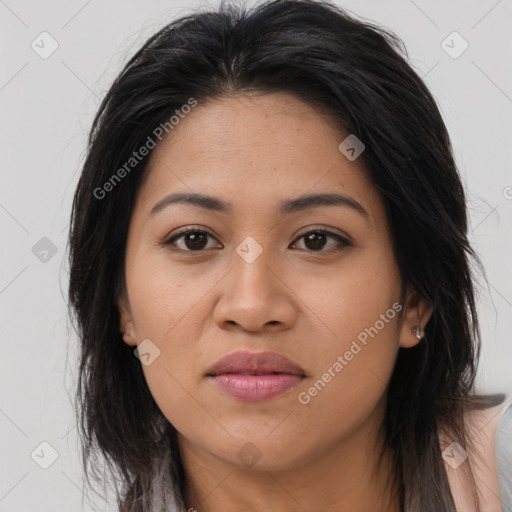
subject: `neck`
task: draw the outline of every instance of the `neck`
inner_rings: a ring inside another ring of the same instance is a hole
[[[221,460],[190,443],[187,439],[179,435],[180,450],[187,479],[185,490],[186,510],[196,510],[200,512],[233,512],[241,510],[279,510],[283,512],[302,512],[309,510],[364,512],[372,510],[383,512],[400,512],[398,487],[392,478],[395,472],[389,450],[379,462],[378,457],[382,445],[379,439],[379,424],[370,422],[362,427],[350,437],[339,442],[334,446],[327,446],[313,457],[308,458],[307,463],[273,471],[249,469]]]

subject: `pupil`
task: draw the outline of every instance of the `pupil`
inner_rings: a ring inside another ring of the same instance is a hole
[[[190,233],[185,236],[185,242],[188,248],[193,250],[202,249],[206,245],[207,239],[204,233],[198,232]]]
[[[325,236],[327,236],[323,233],[310,233],[310,234],[306,236],[306,246],[311,249],[320,249],[324,246],[325,242]],[[312,244],[308,244],[308,242],[312,242]]]

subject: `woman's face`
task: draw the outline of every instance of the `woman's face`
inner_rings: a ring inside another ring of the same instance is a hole
[[[243,96],[196,106],[155,148],[131,218],[126,255],[126,299],[120,303],[121,326],[126,344],[139,346],[142,367],[153,397],[166,417],[178,431],[183,449],[241,467],[253,467],[267,470],[298,467],[367,432],[375,432],[382,419],[386,386],[391,375],[399,346],[408,347],[418,342],[411,328],[418,323],[424,328],[430,314],[420,303],[400,304],[401,282],[383,203],[372,183],[362,174],[362,157],[351,160],[338,148],[346,136],[309,106],[291,95],[282,93],[256,97]],[[210,375],[212,366],[223,357],[236,351],[273,352],[292,360],[297,369],[276,368],[281,374],[272,374],[272,368],[247,365],[265,375],[244,375],[243,363],[225,369],[215,377]],[[170,194],[199,194],[212,198],[202,202],[166,201]],[[186,228],[197,230],[195,234],[176,236]],[[403,307],[404,323],[399,330],[398,313]],[[318,196],[310,201],[295,201],[306,196]],[[334,195],[344,196],[333,202]]]

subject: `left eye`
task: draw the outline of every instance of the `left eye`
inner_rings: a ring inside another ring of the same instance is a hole
[[[349,242],[338,234],[325,230],[318,229],[307,232],[298,237],[296,240],[304,239],[304,244],[307,249],[298,248],[304,250],[309,250],[315,252],[332,252],[338,250],[335,245],[346,246],[350,246]],[[165,246],[178,246],[179,250],[186,252],[199,252],[205,249],[208,243],[208,238],[216,239],[205,230],[190,229],[173,236],[164,242]],[[323,250],[326,244],[329,239],[336,241],[332,247],[327,250]],[[296,241],[289,246],[292,248],[297,248]],[[179,247],[177,241],[183,242],[184,246]]]
[[[341,249],[336,249],[336,244],[328,250],[322,251],[328,239],[334,240],[338,242],[338,245],[346,246],[350,245],[350,243],[338,234],[331,232],[327,230],[314,230],[303,234],[296,240],[304,239],[304,243],[307,248],[315,252],[332,252]],[[296,245],[294,243],[292,246]]]

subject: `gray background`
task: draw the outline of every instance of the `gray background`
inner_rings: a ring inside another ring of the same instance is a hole
[[[98,104],[121,66],[147,37],[174,17],[214,3],[153,0],[139,1],[61,0],[45,1],[0,0],[0,31],[2,63],[0,70],[1,142],[0,214],[1,240],[0,296],[2,357],[0,361],[0,440],[1,446],[0,511],[82,511],[83,485],[75,423],[70,401],[76,378],[76,339],[69,327],[65,298],[67,282],[66,235],[72,196],[84,155],[86,136]],[[470,194],[471,240],[485,264],[490,287],[481,282],[479,307],[484,343],[478,383],[481,391],[511,393],[512,329],[512,284],[510,276],[512,219],[511,126],[512,98],[512,0],[453,1],[399,0],[346,1],[337,3],[358,16],[384,25],[395,31],[405,42],[412,66],[422,75],[437,100],[452,138],[455,155]],[[45,60],[30,46],[34,40],[39,52],[50,50],[50,39],[38,37],[45,30],[58,42],[58,49]],[[450,37],[442,47],[442,42],[456,30],[470,46],[457,59],[447,54],[462,50],[463,41]],[[98,498],[95,504],[84,504],[83,510],[114,510]],[[59,455],[46,470],[39,466],[51,463],[52,450],[41,442],[48,442]]]

